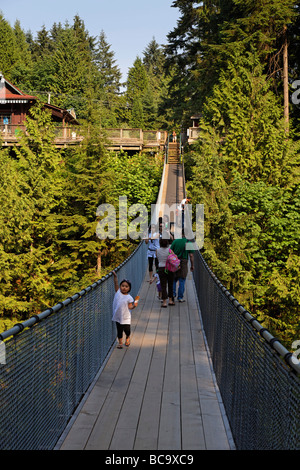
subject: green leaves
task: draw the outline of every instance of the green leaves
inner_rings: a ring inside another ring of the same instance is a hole
[[[31,111],[32,117],[27,118],[27,132],[22,135],[12,157],[6,150],[0,150],[0,249],[0,314],[5,318],[25,319],[56,303],[98,279],[124,260],[136,246],[136,242],[129,239],[100,240],[96,234],[97,219],[96,212],[99,205],[105,202],[112,204],[118,210],[119,196],[127,196],[128,207],[135,203],[145,204],[150,211],[151,203],[155,203],[161,177],[163,161],[159,156],[115,154],[105,151],[98,127],[90,127],[81,146],[63,151],[56,149],[53,143],[53,125],[49,114],[39,104]]]

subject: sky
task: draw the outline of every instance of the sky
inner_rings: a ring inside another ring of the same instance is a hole
[[[74,16],[78,15],[84,21],[85,27],[91,36],[98,36],[103,29],[116,62],[122,73],[124,82],[127,78],[128,69],[132,66],[137,56],[142,58],[143,52],[154,37],[158,44],[167,44],[166,35],[176,27],[179,12],[178,8],[171,7],[173,0],[80,0],[9,0],[0,0],[0,12],[13,28],[16,19],[20,21],[22,29],[26,32],[30,30],[35,38],[37,33],[44,25],[48,31],[54,24],[61,22],[63,26],[67,20],[72,25]]]

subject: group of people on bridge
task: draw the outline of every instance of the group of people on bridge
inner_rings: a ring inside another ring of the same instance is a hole
[[[184,295],[186,278],[188,273],[188,262],[190,259],[191,271],[194,269],[194,262],[192,245],[189,246],[190,241],[185,236],[183,227],[180,239],[175,237],[170,228],[168,216],[164,215],[162,219],[160,219],[158,227],[154,224],[151,225],[148,236],[145,240],[148,246],[147,255],[148,259],[149,283],[156,281],[159,300],[161,300],[163,308],[175,305],[175,299],[177,298],[178,302],[184,302]],[[174,253],[180,261],[179,269],[172,271],[166,268],[166,262],[170,253]],[[156,271],[154,275],[154,265]]]
[[[155,280],[157,289],[157,296],[161,303],[162,308],[175,305],[175,298],[180,303],[184,301],[185,284],[188,272],[188,264],[190,260],[190,270],[193,271],[194,267],[193,245],[191,240],[187,239],[184,232],[183,215],[184,211],[184,207],[190,200],[185,198],[180,205],[182,223],[175,228],[180,231],[180,236],[176,236],[172,230],[168,215],[159,218],[158,224],[151,223],[148,233],[145,234],[144,240],[147,245],[147,253],[149,277],[148,283],[152,284]],[[134,298],[130,295],[131,287],[131,283],[129,279],[124,279],[119,283],[115,272],[113,272],[114,277],[115,295],[113,303],[113,315],[112,320],[116,322],[118,343],[119,350],[123,347],[123,336],[125,332],[125,346],[130,346],[131,322],[131,312],[138,304],[139,297]],[[167,268],[169,255],[175,255],[179,266],[175,269]]]

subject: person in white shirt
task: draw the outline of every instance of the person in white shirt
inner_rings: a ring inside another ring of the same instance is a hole
[[[188,205],[191,200],[190,198],[184,198],[178,206],[177,208],[177,212],[178,214],[181,218],[181,226],[183,229],[184,225],[184,214],[185,206],[187,203]]]
[[[113,304],[113,312],[112,321],[116,322],[118,342],[118,348],[122,350],[123,338],[123,332],[126,336],[125,346],[130,346],[131,322],[131,312],[137,305],[138,301],[138,297],[134,300],[132,296],[129,293],[131,289],[131,283],[129,280],[125,279],[121,281],[119,287],[117,275],[113,270],[115,293]]]
[[[152,284],[153,274],[153,263],[155,263],[156,269],[157,271],[158,265],[158,261],[156,255],[156,251],[159,247],[159,232],[158,232],[155,224],[151,224],[150,231],[147,238],[145,238],[145,242],[148,246],[147,254],[149,270],[149,280]]]

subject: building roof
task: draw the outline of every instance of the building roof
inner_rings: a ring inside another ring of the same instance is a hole
[[[23,103],[34,102],[39,99],[35,96],[23,93],[21,90],[4,78],[3,74],[0,71],[0,104],[19,103]],[[78,121],[77,121],[73,111],[66,110],[56,106],[44,102],[44,108],[49,109],[54,119],[59,120],[63,120],[64,118],[67,122],[71,122],[74,124],[78,124]]]
[[[37,100],[37,97],[30,95],[25,94],[15,86],[5,79],[1,72],[0,73],[0,103],[4,104],[3,103],[3,101],[8,102],[16,101],[18,102],[22,102],[22,100],[27,101]]]

